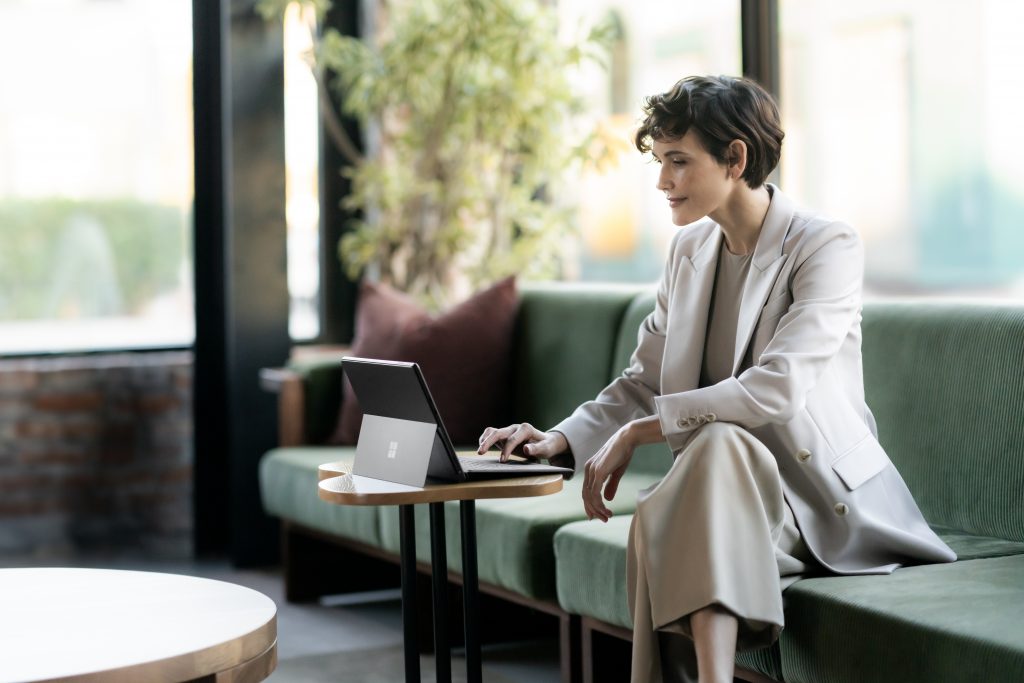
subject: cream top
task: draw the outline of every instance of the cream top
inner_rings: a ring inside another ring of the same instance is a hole
[[[700,386],[710,386],[732,376],[732,369],[739,311],[743,289],[754,252],[742,255],[733,254],[727,248],[723,240],[720,248],[709,314],[702,364]],[[739,371],[746,369],[750,364],[745,352]]]

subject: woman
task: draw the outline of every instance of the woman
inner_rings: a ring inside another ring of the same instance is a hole
[[[660,483],[640,493],[628,544],[628,594],[634,622],[632,681],[732,681],[734,652],[772,644],[783,626],[782,590],[809,571],[843,574],[887,573],[903,563],[953,561],[956,556],[928,527],[901,478],[878,443],[874,419],[864,400],[860,348],[862,246],[852,228],[799,208],[765,178],[779,161],[783,135],[775,102],[755,82],[733,77],[691,77],[648,99],[635,144],[661,164],[657,188],[665,193],[675,226],[685,226],[672,241],[654,312],[642,323],[631,365],[596,397],[546,433],[526,424],[484,431],[480,452],[500,444],[503,460],[513,453],[542,458],[571,458],[584,473],[583,502],[588,518],[607,521],[611,514],[603,500],[611,500],[637,445],[666,441],[676,458]]]

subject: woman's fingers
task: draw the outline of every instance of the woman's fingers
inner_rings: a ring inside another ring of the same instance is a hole
[[[490,438],[496,430],[492,427],[487,427],[482,433],[478,441],[478,454],[483,454],[490,447],[489,442]]]
[[[536,437],[538,439],[526,444],[521,448],[524,455],[532,458],[542,458],[549,459],[560,452],[556,447],[557,439],[554,435],[547,433],[537,432]]]
[[[604,499],[610,501],[614,499],[621,479],[625,471],[625,468],[620,468],[612,472],[608,478],[608,481],[604,488]]]
[[[523,439],[522,433],[523,431],[523,424],[513,426],[509,428],[514,430],[506,437],[500,449],[499,458],[499,462],[506,462],[515,448],[519,445]]]
[[[491,427],[485,429],[479,440],[478,454],[483,454],[499,442],[505,440],[518,429],[519,425],[510,425],[510,426],[498,429]]]
[[[596,473],[595,472],[595,457],[587,461],[584,467],[585,475],[582,491],[582,497],[585,511],[589,520],[595,519],[596,513],[592,504],[593,499],[591,493],[594,486]]]
[[[499,461],[504,462],[508,460],[512,453],[519,449],[522,453],[520,446],[526,442],[539,436],[543,438],[543,434],[528,423],[521,423],[505,440],[499,456]]]
[[[485,454],[491,447],[499,446],[499,461],[506,461],[513,454],[520,454],[530,458],[544,458],[548,459],[568,450],[568,445],[564,436],[556,432],[542,432],[527,422],[502,428],[487,427],[478,439],[478,454]]]
[[[601,490],[607,477],[596,463],[597,457],[587,462],[584,469],[585,473],[582,495],[585,511],[589,519],[597,518],[607,523],[613,512],[604,505],[601,495]]]

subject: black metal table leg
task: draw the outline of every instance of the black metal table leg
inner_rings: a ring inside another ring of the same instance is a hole
[[[414,504],[399,505],[400,526],[401,586],[404,650],[406,683],[417,683],[421,681],[418,643],[415,587],[417,575],[416,566]]]
[[[447,583],[448,579],[445,534],[444,503],[430,503],[430,517],[431,539],[434,637],[437,683],[451,683],[451,654],[448,627],[447,600]]]
[[[461,500],[460,505],[463,567],[463,589],[467,683],[482,683],[482,668],[478,622],[478,583],[475,515],[475,500]]]

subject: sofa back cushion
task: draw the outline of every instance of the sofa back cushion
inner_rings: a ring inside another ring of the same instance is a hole
[[[639,328],[644,319],[654,310],[656,299],[656,290],[648,288],[634,298],[627,309],[617,334],[613,364],[607,381],[610,382],[629,366],[631,356],[637,345]],[[665,443],[647,445],[638,449],[630,466],[630,471],[664,474],[668,471],[672,463],[671,451]]]
[[[878,423],[880,439],[930,523],[981,535],[1024,541],[1024,388],[1024,307],[949,304],[878,303],[865,306],[862,328],[866,398]]]
[[[514,420],[529,422],[540,429],[548,429],[572,413],[577,406],[595,396],[607,383],[620,324],[628,306],[639,289],[634,286],[589,285],[556,283],[523,285],[520,290],[520,302],[514,338],[513,362]]]

